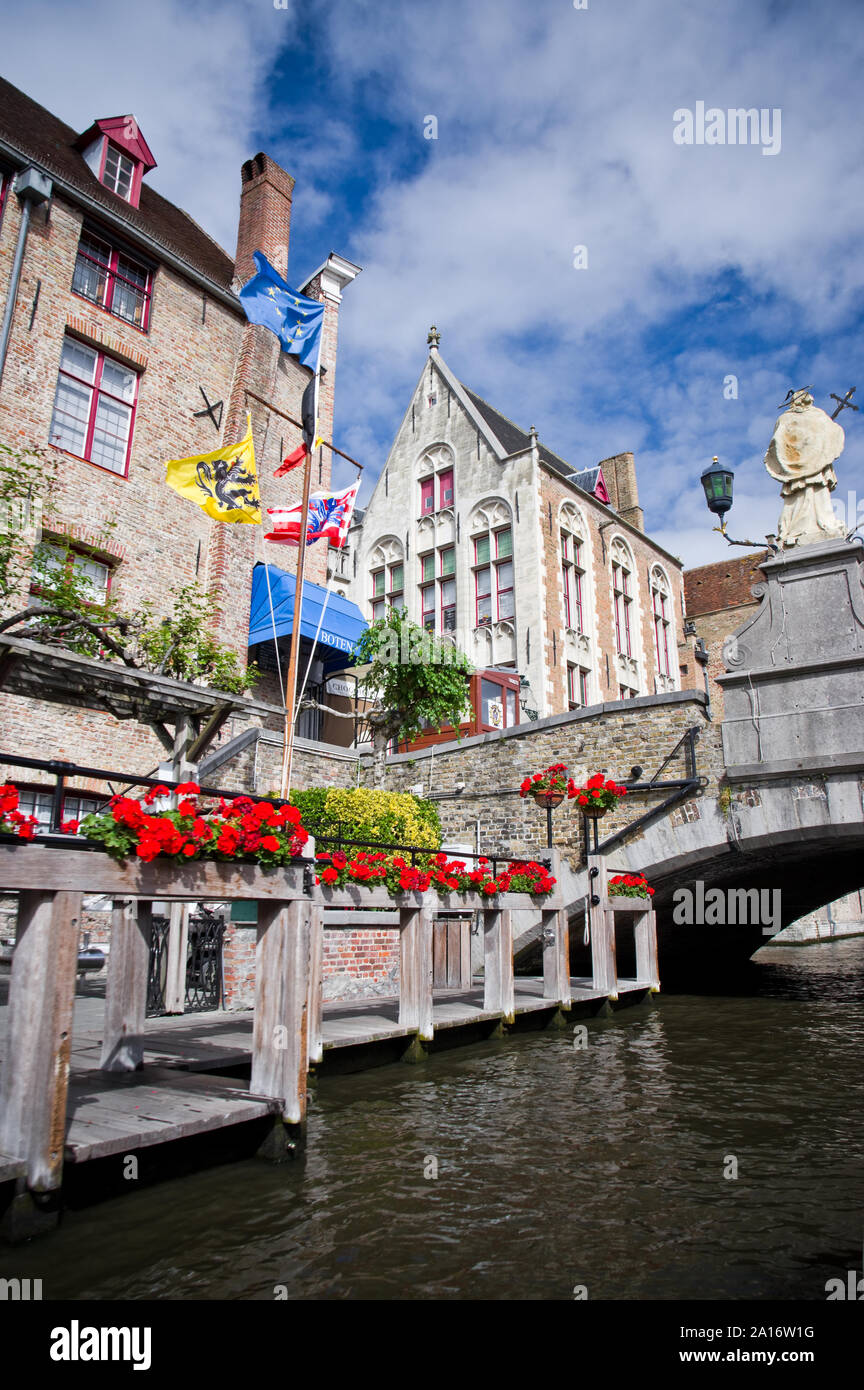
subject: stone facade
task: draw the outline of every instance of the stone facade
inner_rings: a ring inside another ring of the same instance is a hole
[[[723,690],[716,678],[725,672],[724,647],[728,638],[757,612],[759,604],[752,590],[765,579],[759,566],[771,555],[769,551],[731,557],[726,560],[684,571],[685,602],[688,625],[703,642],[707,658],[702,665],[706,672],[712,709],[717,720],[723,717]]]
[[[429,357],[364,516],[350,537],[357,564],[347,592],[367,616],[373,616],[372,574],[384,568],[386,592],[393,569],[402,566],[404,604],[414,622],[422,621],[421,580],[436,588],[436,631],[446,631],[442,610],[443,552],[454,549],[455,610],[451,622],[456,642],[479,668],[515,668],[530,684],[522,705],[533,705],[541,717],[621,697],[622,689],[644,695],[702,686],[684,637],[682,565],[643,533],[632,454],[616,455],[599,466],[621,508],[616,510],[568,478],[570,467],[540,444],[535,431],[525,434],[461,384],[443,361],[433,333]],[[480,621],[475,603],[476,539],[488,534],[494,548],[496,535],[509,529],[512,536],[513,600],[497,608],[493,591],[490,621]],[[573,591],[567,620],[562,566],[562,531],[579,545],[581,608]],[[627,639],[619,619],[620,642],[616,634],[612,563],[620,563],[628,572]],[[658,663],[651,592],[660,584],[668,623],[664,655]],[[428,511],[420,483],[432,477],[434,506]],[[435,580],[424,580],[422,556],[434,556]],[[452,469],[453,497],[446,498],[441,488]],[[580,690],[579,671],[586,673]]]

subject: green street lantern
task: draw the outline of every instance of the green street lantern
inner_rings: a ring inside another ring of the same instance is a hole
[[[701,474],[701,480],[708,508],[722,519],[732,506],[734,474],[733,470],[720,466],[718,458],[714,457],[712,465]]]

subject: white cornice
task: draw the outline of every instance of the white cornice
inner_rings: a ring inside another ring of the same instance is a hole
[[[321,289],[326,296],[337,303],[341,302],[342,292],[361,272],[361,268],[335,252],[331,252],[326,260],[306,279],[304,287],[308,286],[313,280],[320,276]]]

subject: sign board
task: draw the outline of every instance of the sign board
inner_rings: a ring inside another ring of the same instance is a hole
[[[352,698],[354,693],[353,684],[346,680],[335,678],[330,678],[326,684],[327,694]]]
[[[489,700],[488,705],[488,716],[487,721],[494,729],[500,729],[504,727],[504,709],[502,701]]]

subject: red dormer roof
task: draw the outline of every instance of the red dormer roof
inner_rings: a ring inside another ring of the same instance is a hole
[[[134,160],[142,165],[144,174],[156,166],[156,162],[142,134],[134,116],[129,115],[98,119],[75,140],[75,147],[82,151],[92,144],[100,135],[106,136],[110,142],[124,151]]]

